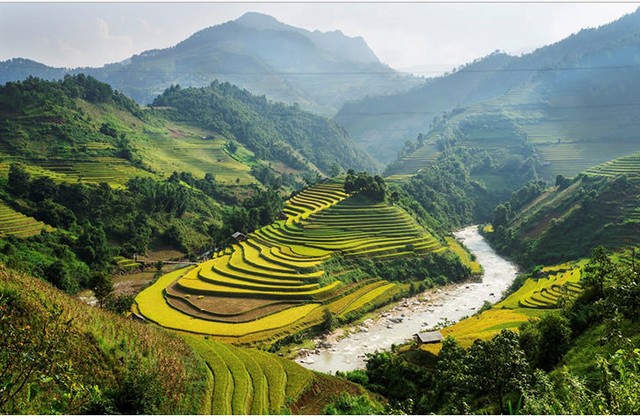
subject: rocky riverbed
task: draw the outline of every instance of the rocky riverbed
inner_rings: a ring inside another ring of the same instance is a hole
[[[476,226],[470,226],[455,233],[456,238],[461,241],[476,257],[477,261],[483,266],[485,272],[481,282],[458,284],[430,290],[426,292],[403,300],[379,311],[375,318],[370,318],[356,325],[340,329],[315,340],[315,349],[302,349],[295,360],[307,368],[329,373],[364,368],[366,353],[389,349],[395,344],[400,344],[413,337],[415,333],[456,321],[473,314],[487,301],[494,303],[500,299],[503,291],[510,285],[517,273],[517,268],[513,264],[496,254],[479,233]]]

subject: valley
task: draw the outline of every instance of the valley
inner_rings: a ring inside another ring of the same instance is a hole
[[[442,75],[425,79],[395,71],[380,60],[362,37],[294,27],[257,11],[201,30],[172,46],[149,50],[101,67],[53,68],[22,57],[0,62],[0,298],[0,412],[8,414],[566,414],[640,414],[640,296],[638,250],[640,243],[640,151],[637,65],[640,60],[639,10],[597,28],[582,30],[559,41],[517,56],[497,50]],[[414,334],[429,331],[434,340],[416,340]]]
[[[366,367],[365,355],[381,350],[389,350],[394,345],[402,345],[413,339],[415,334],[429,328],[439,327],[439,323],[456,322],[480,309],[485,302],[495,303],[500,300],[502,294],[515,279],[517,270],[515,266],[495,253],[478,232],[478,226],[470,226],[455,233],[456,237],[468,248],[483,270],[482,282],[468,282],[431,290],[397,302],[382,310],[376,315],[367,319],[363,324],[349,327],[346,334],[343,328],[327,336],[326,340],[339,339],[328,348],[321,348],[322,340],[318,351],[302,357],[296,360],[307,368],[324,372],[349,371]]]

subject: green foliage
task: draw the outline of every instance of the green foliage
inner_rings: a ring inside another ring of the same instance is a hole
[[[370,276],[379,276],[391,281],[405,282],[410,281],[423,281],[427,287],[431,287],[435,284],[442,285],[452,282],[461,282],[471,276],[471,270],[460,260],[458,256],[451,252],[446,251],[438,253],[430,253],[419,256],[405,256],[383,262],[374,262],[358,259],[351,261],[360,269],[364,271]]]
[[[472,382],[468,364],[466,360],[466,353],[464,349],[458,345],[454,338],[447,337],[443,342],[436,366],[435,373],[438,377],[434,379],[434,387],[433,391],[434,402],[432,408],[442,404],[444,412],[450,412],[453,414],[461,414],[469,410],[465,399],[465,395],[469,390]]]
[[[106,273],[102,271],[99,271],[92,274],[91,281],[91,288],[93,291],[95,296],[98,300],[100,307],[104,307],[107,299],[114,289],[113,282],[110,276]]]
[[[572,331],[568,318],[557,313],[547,313],[539,320],[527,323],[522,326],[520,332],[520,344],[525,352],[529,363],[533,366],[548,371],[552,370],[560,361],[563,356],[569,349],[572,336]]]
[[[382,405],[373,401],[367,394],[357,395],[352,395],[344,393],[337,398],[333,400],[330,404],[326,406],[322,413],[328,415],[376,415],[383,414],[385,410]]]
[[[26,171],[23,165],[14,163],[11,164],[9,169],[7,185],[8,191],[16,196],[20,197],[25,195],[29,190],[30,179],[30,175]]]
[[[508,330],[504,330],[491,341],[478,340],[471,346],[468,355],[470,373],[473,377],[473,388],[478,393],[487,394],[498,403],[500,414],[504,413],[504,396],[511,392],[521,391],[527,387],[529,366],[524,353],[520,347],[517,334]]]
[[[430,385],[430,374],[423,368],[415,365],[409,362],[392,352],[378,352],[371,354],[366,354],[366,370],[368,381],[367,388],[375,392],[381,393],[393,403],[399,405],[410,403],[414,403],[414,399],[418,398],[425,388]],[[414,412],[411,406],[408,412]]]
[[[41,391],[53,390],[59,401],[51,411],[64,412],[72,411],[78,405],[76,395],[81,395],[86,388],[81,385],[72,386],[73,380],[73,369],[67,360],[71,320],[66,319],[60,306],[54,305],[41,315],[29,317],[31,313],[19,294],[14,290],[0,291],[0,332],[2,336],[0,346],[0,413],[29,413],[38,409],[34,408],[36,398]]]
[[[108,310],[116,314],[125,315],[131,311],[132,306],[134,303],[135,295],[131,294],[127,295],[114,295],[112,294],[106,298],[104,307]]]
[[[203,88],[181,88],[175,85],[169,88],[152,102],[154,106],[170,106],[174,109],[165,113],[176,120],[202,124],[208,128],[226,137],[234,138],[252,150],[258,159],[280,160],[295,169],[312,172],[309,161],[324,172],[329,172],[333,164],[337,163],[343,169],[350,168],[375,170],[376,164],[368,155],[351,144],[345,132],[330,120],[302,111],[296,106],[270,102],[263,96],[256,96],[231,84],[214,81],[210,86]]]
[[[381,202],[385,201],[386,195],[386,186],[384,180],[378,175],[372,176],[365,172],[361,172],[357,174],[351,169],[349,169],[346,176],[344,186],[345,193],[351,194],[352,193],[358,193],[370,199],[375,202]]]
[[[323,311],[323,321],[321,327],[323,331],[330,331],[334,329],[338,326],[338,320],[335,315],[335,314],[331,312],[327,307]]]
[[[369,384],[368,374],[363,370],[357,369],[350,371],[336,371],[336,375],[344,378],[352,382],[365,386]]]
[[[528,414],[590,414],[633,415],[638,413],[640,409],[640,352],[637,348],[632,350],[619,350],[614,354],[606,358],[600,357],[598,361],[598,377],[595,384],[589,384],[583,379],[573,374],[565,367],[550,376],[538,371],[534,376],[534,383],[531,390],[525,393],[523,413]]]

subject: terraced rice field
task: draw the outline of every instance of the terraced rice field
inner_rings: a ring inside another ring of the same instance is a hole
[[[398,175],[413,175],[419,172],[434,161],[441,153],[433,143],[427,143],[410,155],[401,159],[401,160],[395,167],[391,167],[387,170],[389,174]]]
[[[517,329],[520,325],[553,309],[560,308],[563,298],[571,299],[577,296],[581,289],[579,282],[586,260],[581,260],[580,262],[572,264],[567,263],[543,268],[544,277],[535,279],[531,278],[526,281],[521,288],[502,301],[496,304],[490,309],[440,330],[444,337],[452,336],[464,347],[471,346],[476,339],[490,339],[504,329]],[[441,343],[428,345],[423,345],[421,349],[436,354],[440,351]]]
[[[240,184],[256,183],[256,179],[250,175],[250,166],[240,159],[253,159],[253,154],[241,146],[234,155],[228,153],[225,148],[226,139],[211,132],[193,127],[176,123],[156,132],[147,131],[148,139],[139,141],[136,145],[144,156],[144,160],[157,172],[167,176],[174,172],[188,171],[197,177],[202,177],[207,173],[211,173],[215,176],[216,180],[226,184],[235,184],[238,178]]]
[[[112,259],[116,263],[117,267],[123,270],[131,270],[139,267],[143,265],[142,264],[132,259],[129,259],[122,256],[117,256]]]
[[[581,288],[579,283],[581,275],[581,268],[572,266],[567,264],[542,269],[548,276],[537,279],[528,279],[522,287],[515,293],[500,303],[496,304],[495,308],[509,308],[514,309],[518,307],[540,309],[551,309],[560,307],[560,301],[563,297],[569,299],[574,298],[580,292]]]
[[[41,230],[50,231],[54,230],[52,227],[42,222],[18,212],[3,203],[0,202],[0,236],[13,235],[20,237],[27,237],[40,234]]]
[[[210,340],[189,336],[184,336],[187,342],[205,361],[211,372],[213,381],[211,410],[213,414],[237,414],[248,415],[279,414],[283,412],[285,407],[298,398],[313,382],[314,376],[310,371],[292,362],[267,353],[253,349],[243,349]]]
[[[324,271],[322,264],[337,252],[345,256],[362,256],[374,259],[387,259],[392,257],[448,250],[401,209],[383,204],[374,204],[358,197],[349,197],[343,192],[341,183],[324,183],[308,189],[289,199],[284,210],[286,217],[249,235],[247,239],[217,253],[210,259],[193,268],[168,274],[136,298],[138,312],[144,317],[165,327],[212,336],[219,340],[241,344],[260,342],[268,343],[284,336],[321,323],[326,309],[338,316],[371,309],[396,295],[397,286],[386,281],[343,270]],[[344,281],[340,278],[349,275],[351,279]]]
[[[637,152],[640,147],[640,145],[632,142],[626,143],[620,143],[613,147],[606,143],[597,143],[575,142],[571,143],[565,143],[537,145],[536,148],[545,163],[544,170],[550,177],[560,174],[571,177],[594,166],[629,153]]]
[[[131,177],[138,176],[152,176],[153,174],[132,166],[126,161],[118,158],[106,157],[96,157],[89,161],[55,160],[39,161],[41,160],[32,160],[22,161],[26,164],[26,169],[33,177],[48,176],[58,183],[65,182],[76,182],[99,183],[104,182],[115,188],[122,188]],[[0,174],[4,176],[8,175],[9,167],[12,161],[6,161],[0,164]]]
[[[615,177],[621,175],[625,175],[631,179],[636,179],[640,178],[640,153],[636,153],[612,160],[597,166],[590,168],[584,172],[589,175]]]

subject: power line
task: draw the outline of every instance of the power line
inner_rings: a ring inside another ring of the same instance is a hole
[[[44,67],[40,65],[18,64],[15,69],[36,69],[44,71],[69,73],[96,72],[101,71],[108,75],[116,72],[123,73],[178,75],[287,75],[292,76],[345,75],[361,76],[366,75],[392,75],[397,76],[410,75],[410,72],[402,72],[391,69],[384,71],[366,71],[362,70],[352,71],[237,71],[217,71],[213,70],[201,71],[178,71],[174,70],[164,71],[159,69],[143,68],[138,69],[126,68],[126,64],[119,68],[108,68],[104,67],[94,68],[64,68]],[[623,70],[632,70],[640,68],[640,64],[610,65],[598,66],[555,67],[523,68],[496,68],[490,69],[468,68],[464,67],[446,74],[449,76],[467,73],[473,74],[478,73],[508,73],[535,72],[594,71]],[[440,74],[441,72],[417,71],[418,74]],[[5,61],[0,66],[7,68],[10,64]],[[113,67],[119,64],[108,64]]]

